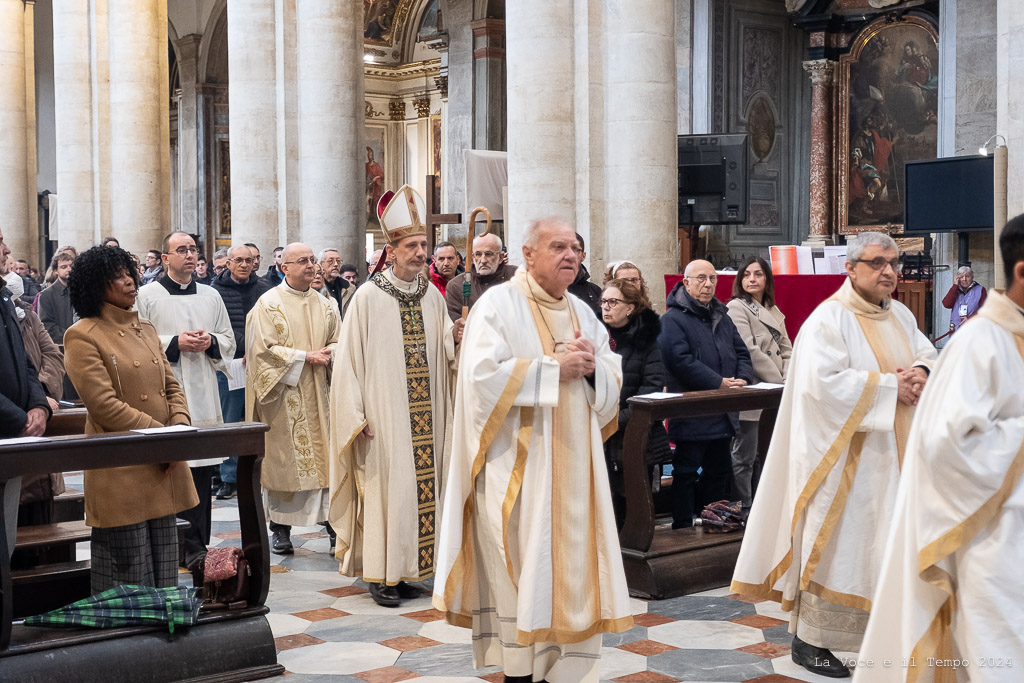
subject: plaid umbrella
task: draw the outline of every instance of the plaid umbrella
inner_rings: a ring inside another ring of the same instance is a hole
[[[196,597],[197,589],[179,586],[166,588],[134,585],[119,585],[114,588],[78,601],[47,613],[26,618],[25,624],[36,626],[80,626],[103,628],[166,623],[171,634],[176,626],[190,626],[195,624],[198,617],[202,600]]]

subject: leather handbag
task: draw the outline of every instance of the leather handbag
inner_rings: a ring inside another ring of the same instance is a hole
[[[246,606],[249,590],[249,578],[251,570],[242,550],[236,547],[209,548],[204,563],[204,581],[203,585],[204,609],[236,609]]]

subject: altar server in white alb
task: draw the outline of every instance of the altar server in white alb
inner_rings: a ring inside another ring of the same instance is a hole
[[[394,265],[376,274],[354,294],[344,318],[334,365],[331,390],[331,495],[330,520],[338,536],[337,554],[344,574],[354,576],[361,572],[373,599],[383,606],[397,606],[401,600],[422,595],[411,583],[434,577],[437,521],[443,489],[450,424],[449,377],[455,342],[443,297],[422,272],[428,253],[423,199],[409,186],[401,187],[378,216],[387,241],[386,253]]]
[[[1024,662],[1024,600],[1024,482],[1024,215],[1007,223],[999,239],[1009,289],[1005,293],[992,290],[978,315],[966,322],[945,348],[921,400],[912,429],[874,607],[858,661],[855,682],[1021,681]]]
[[[159,279],[139,288],[136,305],[140,318],[149,320],[155,327],[173,372],[184,392],[193,427],[215,426],[223,423],[216,372],[226,372],[236,344],[226,308],[220,296],[212,287],[194,282],[192,276],[195,271],[198,253],[194,239],[184,232],[174,232],[163,239],[161,260],[165,272]],[[214,469],[223,458],[215,454],[199,453],[200,458],[188,461],[200,502],[195,508],[179,513],[178,517],[189,521],[191,526],[185,532],[185,564],[189,566],[203,557],[210,540],[211,526],[211,483]]]
[[[457,390],[453,449],[441,525],[434,604],[451,624],[473,629],[474,666],[501,666],[507,682],[594,683],[599,680],[602,633],[628,631],[633,623],[603,452],[603,441],[616,431],[619,393],[622,380],[620,357],[610,350],[607,331],[588,305],[566,291],[577,273],[576,238],[573,228],[559,219],[546,219],[531,224],[523,250],[524,262],[510,282],[487,289],[470,312],[463,340]]]
[[[832,677],[849,676],[849,670],[830,650],[858,651],[872,604],[914,409],[936,354],[909,309],[891,298],[900,270],[897,246],[887,234],[862,233],[848,245],[846,269],[849,276],[838,292],[815,310],[802,327],[796,341],[774,433],[737,562],[731,589],[737,593],[781,602],[783,610],[791,612],[790,631],[794,633],[792,660],[810,671]]]

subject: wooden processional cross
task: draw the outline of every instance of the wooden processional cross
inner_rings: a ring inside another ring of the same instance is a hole
[[[440,214],[440,198],[439,177],[435,175],[426,175],[426,194],[425,201],[428,244],[428,252],[432,254],[436,243],[435,230],[442,225],[449,224],[458,224],[462,222],[462,217],[461,213]],[[467,260],[470,255],[466,254]]]

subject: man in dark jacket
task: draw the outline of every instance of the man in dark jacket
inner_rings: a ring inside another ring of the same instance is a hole
[[[242,359],[245,354],[245,327],[247,315],[261,295],[272,288],[268,281],[257,276],[254,270],[254,255],[249,247],[238,245],[230,249],[225,270],[213,281],[212,286],[221,296],[229,316],[236,343],[234,359]],[[243,420],[245,407],[245,388],[230,390],[227,377],[218,371],[218,384],[224,423],[239,422]],[[231,497],[237,492],[237,457],[232,457],[225,460],[220,467],[221,485],[216,494],[218,499],[223,500]],[[233,365],[233,373],[245,374],[237,360]]]
[[[683,281],[670,292],[659,338],[664,363],[668,372],[668,392],[680,392],[743,387],[753,380],[753,369],[748,350],[729,316],[727,307],[714,297],[717,275],[711,263],[699,259],[687,265]],[[731,471],[730,441],[738,426],[738,413],[669,421],[669,437],[677,443],[673,464],[673,528],[692,527],[692,519],[706,504],[726,498],[730,494]]]
[[[267,273],[261,278],[268,283],[271,287],[279,285],[284,279],[281,269],[281,264],[284,247],[278,246],[272,252],[273,263],[268,269]]]
[[[44,390],[38,378],[37,372],[27,355],[19,327],[12,296],[5,284],[0,284],[0,349],[0,438],[27,437],[42,436],[51,413]],[[3,500],[6,538],[9,552],[13,552],[16,534],[17,516],[21,485],[21,476],[8,481],[4,489]],[[7,276],[5,263],[11,250],[4,244],[2,231],[0,231],[0,276]]]
[[[338,250],[334,248],[327,248],[320,252],[319,261],[323,269],[324,287],[338,305],[339,313],[343,316],[348,303],[354,291],[349,281],[340,275],[342,263]]]
[[[495,233],[474,237],[472,249],[472,263],[471,270],[454,276],[446,284],[445,299],[448,312],[454,323],[462,318],[462,306],[467,305],[470,309],[489,287],[509,281],[516,272],[515,267],[502,262],[502,241]],[[469,300],[463,301],[463,284],[468,278],[471,286]],[[461,328],[456,335],[456,342],[461,344]]]
[[[577,246],[574,248],[579,266],[576,277],[566,290],[586,303],[594,312],[599,321],[602,317],[600,305],[602,290],[600,286],[590,281],[590,275],[583,263],[586,257],[584,240],[580,234],[576,233]]]

